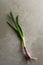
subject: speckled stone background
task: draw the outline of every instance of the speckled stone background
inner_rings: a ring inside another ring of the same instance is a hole
[[[0,65],[43,65],[43,0],[0,0]],[[33,56],[38,57],[38,60],[31,63],[31,62],[25,60],[25,59],[21,50],[21,42],[17,35],[15,31],[14,31],[8,26],[6,22],[11,20],[8,19],[8,15],[10,11],[11,10],[12,10],[14,14],[14,16],[19,15],[19,22],[23,30],[25,36],[26,44],[29,51],[30,49],[30,52]]]

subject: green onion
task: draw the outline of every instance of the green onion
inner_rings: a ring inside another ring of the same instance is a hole
[[[10,17],[11,17],[13,24],[14,22],[15,28],[8,22],[7,22],[10,27],[18,33],[20,38],[21,38],[22,42],[22,46],[23,52],[27,60],[36,60],[38,58],[33,58],[30,53],[27,49],[26,47],[24,35],[21,27],[18,21],[18,17],[17,15],[15,20],[13,13],[12,12],[11,10],[10,13]]]

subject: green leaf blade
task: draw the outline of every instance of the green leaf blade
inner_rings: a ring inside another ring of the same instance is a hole
[[[21,32],[22,36],[24,36],[21,26],[19,24],[18,20],[18,16],[16,16],[16,22]]]

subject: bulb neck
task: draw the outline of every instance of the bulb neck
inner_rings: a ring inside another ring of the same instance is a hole
[[[24,36],[23,39],[22,46],[23,48],[26,47],[25,40]]]

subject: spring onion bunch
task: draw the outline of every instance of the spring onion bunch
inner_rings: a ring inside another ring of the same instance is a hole
[[[18,17],[17,15],[15,20],[14,18],[14,16],[11,10],[10,12],[10,16],[12,20],[12,22],[13,22],[15,27],[14,27],[8,22],[7,22],[12,29],[15,30],[16,30],[16,31],[19,35],[20,39],[21,37],[22,43],[22,49],[25,56],[27,60],[35,60],[37,58],[33,58],[30,53],[27,49],[26,47],[24,35],[21,27],[18,21]]]

